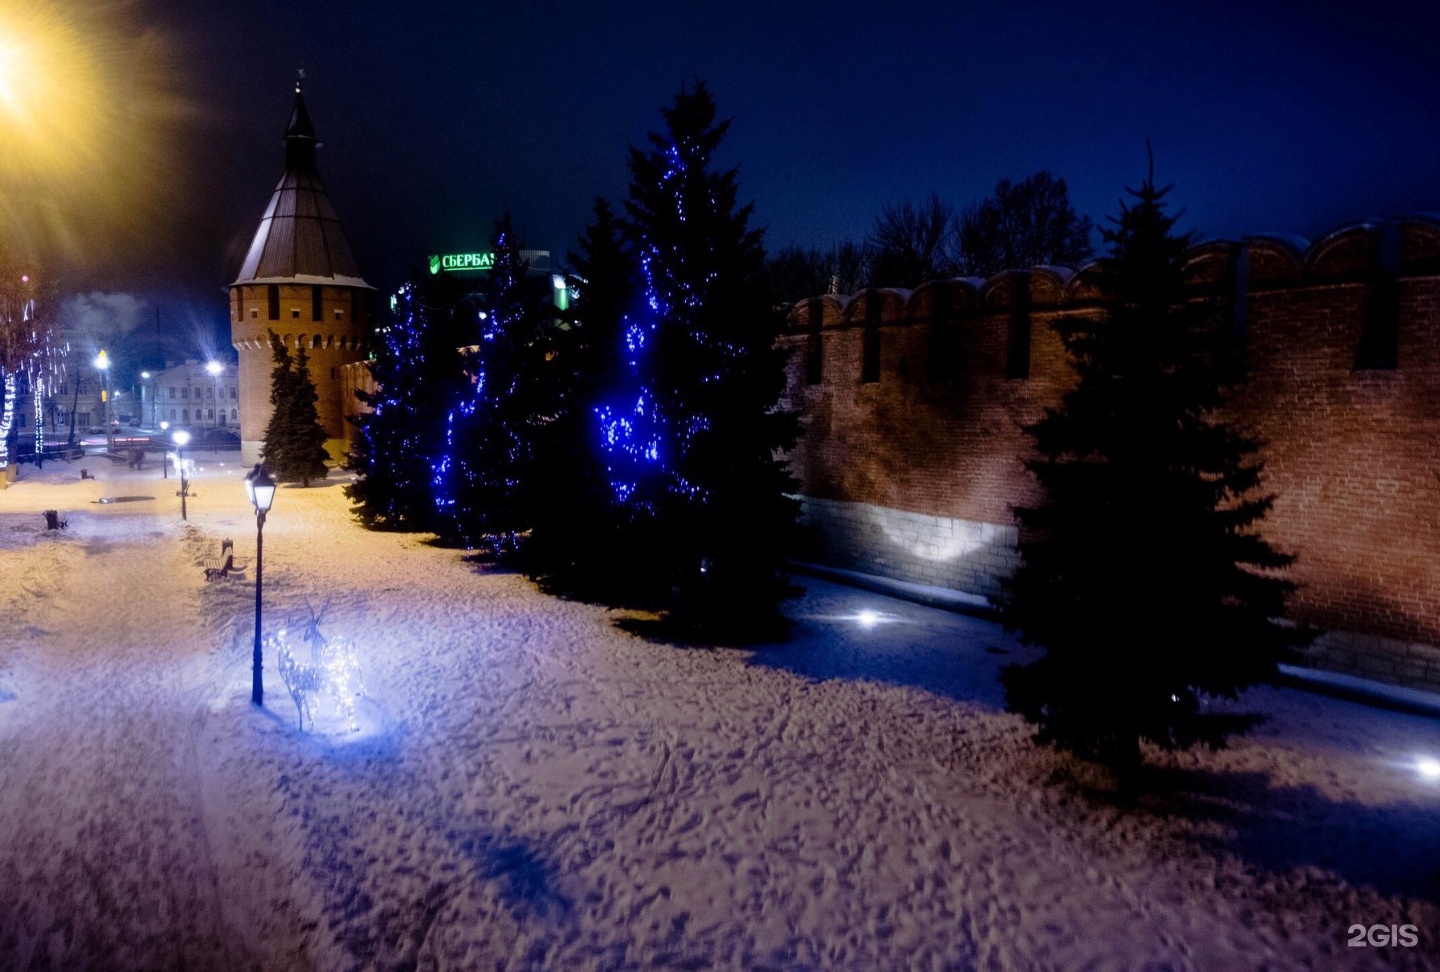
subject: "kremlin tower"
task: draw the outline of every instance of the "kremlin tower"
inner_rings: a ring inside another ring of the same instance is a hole
[[[297,81],[293,111],[285,136],[285,169],[262,218],[237,279],[229,286],[232,341],[239,354],[240,429],[244,462],[257,462],[272,410],[270,392],[273,360],[268,333],[278,334],[293,353],[304,346],[318,397],[319,420],[329,434],[327,449],[337,460],[344,454],[349,433],[346,419],[360,410],[350,385],[343,381],[344,366],[361,361],[372,326],[374,289],[363,279],[317,171],[315,133]]]

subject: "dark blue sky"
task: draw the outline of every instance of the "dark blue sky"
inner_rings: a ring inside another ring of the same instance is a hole
[[[623,197],[627,145],[641,144],[683,79],[704,77],[733,125],[722,159],[741,168],[742,199],[753,199],[769,247],[862,239],[882,205],[935,191],[960,207],[981,197],[1000,179],[1048,169],[1067,180],[1077,209],[1101,220],[1145,173],[1145,137],[1153,141],[1158,180],[1176,184],[1172,200],[1188,212],[1181,226],[1208,238],[1276,231],[1311,236],[1361,217],[1440,209],[1440,57],[1440,15],[1433,4],[976,4],[511,2],[410,4],[330,0],[231,0],[194,4],[175,1],[145,8],[177,52],[177,87],[200,107],[175,154],[178,218],[163,247],[135,249],[101,277],[118,290],[143,256],[146,288],[215,295],[232,278],[279,172],[295,68],[307,69],[306,95],[323,147],[320,168],[368,279],[383,290],[429,251],[482,248],[496,216],[507,207],[531,246],[564,254],[588,218],[593,196]]]

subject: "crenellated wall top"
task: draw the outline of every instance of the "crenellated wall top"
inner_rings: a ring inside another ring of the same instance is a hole
[[[1387,231],[1396,250],[1390,272],[1406,276],[1440,276],[1440,213],[1416,213],[1391,222],[1377,220],[1346,224],[1312,241],[1294,235],[1256,234],[1238,241],[1216,240],[1197,244],[1187,252],[1185,279],[1198,290],[1233,291],[1243,255],[1243,279],[1249,291],[1308,287],[1369,280],[1382,260]],[[1107,298],[1101,260],[1075,268],[1036,265],[1027,271],[1006,271],[989,278],[954,278],[927,282],[915,289],[868,288],[852,295],[823,295],[798,302],[789,313],[786,326],[794,332],[820,328],[864,326],[867,322],[891,323],[932,318],[938,306],[954,314],[1009,314],[1024,308],[1038,312],[1083,308],[1101,303]]]

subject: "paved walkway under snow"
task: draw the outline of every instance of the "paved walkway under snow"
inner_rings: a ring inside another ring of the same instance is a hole
[[[60,462],[0,493],[0,969],[1059,969],[1440,968],[1440,784],[1417,775],[1416,759],[1440,753],[1440,722],[1287,691],[1255,691],[1245,701],[1271,721],[1228,751],[1166,760],[1164,793],[1118,808],[1062,759],[1029,745],[1025,726],[1002,710],[995,671],[1026,654],[986,622],[807,579],[791,643],[751,651],[680,648],[650,643],[618,630],[605,610],[539,595],[523,578],[475,566],[416,537],[367,533],[349,521],[338,475],[317,489],[281,489],[266,529],[266,614],[275,622],[329,602],[324,631],[357,639],[370,692],[354,734],[322,702],[315,731],[299,732],[294,707],[268,658],[265,710],[249,705],[252,578],[205,584],[196,563],[233,536],[240,561],[253,559],[254,527],[232,458],[204,460],[186,525],[160,472],[101,469],[96,483]],[[1417,925],[1416,947],[1347,947],[1354,925]],[[67,511],[70,530],[46,535],[40,510]]]

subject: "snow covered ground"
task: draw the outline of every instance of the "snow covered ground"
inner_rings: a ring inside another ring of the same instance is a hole
[[[184,525],[171,480],[85,459],[99,480],[79,480],[80,464],[51,463],[0,493],[0,962],[7,969],[1325,969],[1440,969],[1440,782],[1417,773],[1417,759],[1440,755],[1440,722],[1291,691],[1255,691],[1245,701],[1271,720],[1227,752],[1168,759],[1161,794],[1122,808],[1066,761],[1030,745],[1024,725],[1003,711],[995,672],[1027,654],[986,622],[805,578],[793,642],[751,651],[655,645],[615,628],[613,613],[540,595],[525,581],[409,536],[366,533],[349,521],[339,473],[315,489],[281,488],[265,530],[265,617],[274,624],[330,601],[324,632],[358,640],[368,692],[353,734],[322,700],[315,730],[299,732],[295,708],[267,657],[265,709],[249,705],[254,574],[206,585],[197,564],[232,536],[241,562],[254,560],[254,526],[233,454],[203,457]],[[1351,947],[1352,925],[1416,925],[1415,947]],[[68,514],[69,530],[46,534],[40,510]]]

